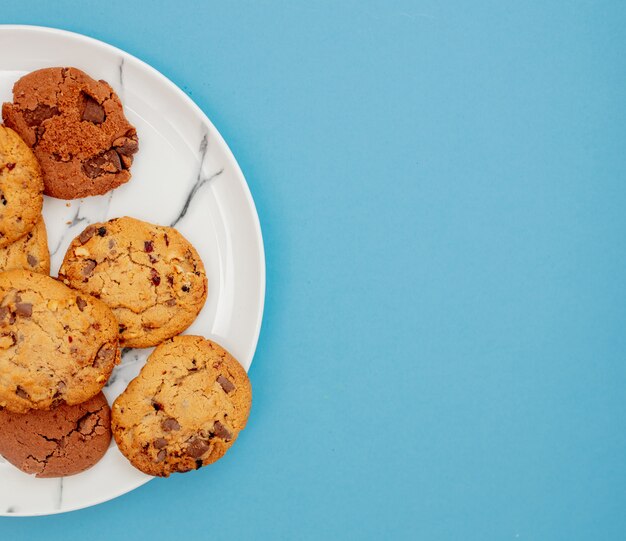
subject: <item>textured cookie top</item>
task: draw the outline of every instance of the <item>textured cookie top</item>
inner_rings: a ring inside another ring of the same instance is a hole
[[[111,440],[110,419],[110,410],[104,394],[100,393],[85,402],[71,406],[64,404],[47,411],[35,410],[22,414],[0,409],[0,452],[8,461],[21,470],[37,477],[56,477],[73,475],[81,472],[96,464],[105,453]]]
[[[156,345],[186,329],[194,320],[204,304],[207,293],[207,279],[202,261],[193,246],[175,229],[124,217],[89,226],[70,244],[59,272],[59,278],[72,287],[101,299],[112,309],[119,323],[120,344],[125,347],[148,347]]]
[[[39,273],[48,274],[50,270],[50,256],[48,248],[47,235],[45,224],[41,216],[31,231],[21,238],[6,246],[0,249],[0,272],[15,269],[31,270]]]
[[[135,128],[127,121],[119,98],[106,81],[96,81],[83,72],[75,68],[54,67],[38,70],[24,76],[15,83],[13,90],[13,103],[4,103],[2,111],[5,124],[18,132],[35,153],[42,167],[46,194],[65,199],[72,199],[104,193],[130,180],[132,157],[138,148]]]
[[[0,406],[14,412],[24,412],[30,409],[48,409],[58,403],[76,404],[91,398],[102,389],[119,357],[116,321],[113,314],[105,304],[87,295],[82,295],[50,277],[27,271],[13,270],[0,274]]]
[[[178,336],[156,348],[139,374],[113,404],[112,429],[119,448],[135,467],[150,475],[167,476],[171,473],[188,471],[213,462],[222,457],[246,425],[251,405],[251,387],[245,370],[228,352],[215,343],[198,336]]]
[[[32,151],[15,131],[0,125],[0,247],[5,246],[25,235],[31,230],[40,216],[43,203],[43,182],[40,167]]]

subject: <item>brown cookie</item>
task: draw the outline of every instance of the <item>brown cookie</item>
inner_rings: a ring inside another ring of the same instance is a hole
[[[38,70],[24,76],[16,82],[13,88],[13,103],[3,103],[2,113],[5,124],[15,130],[33,150],[41,165],[46,194],[60,199],[73,199],[106,193],[129,180],[133,155],[138,149],[136,130],[126,119],[121,102],[109,84],[102,80],[96,81],[83,72],[75,68],[54,67]]]
[[[113,434],[120,450],[136,468],[150,475],[167,477],[172,473],[189,471],[214,462],[223,456],[246,426],[252,399],[251,387],[245,370],[227,351],[215,343],[198,336],[184,335],[169,340],[156,348],[139,374],[116,400],[112,409],[112,426]]]
[[[87,401],[73,406],[64,404],[47,411],[34,410],[23,414],[13,413],[5,409],[0,409],[0,452],[6,460],[24,472],[42,478],[59,477],[77,474],[91,467],[100,460],[108,448],[111,439],[110,418],[110,409],[104,395],[100,393]]]
[[[21,270],[12,270],[0,274],[0,407],[19,413],[32,409],[47,409],[59,403],[78,404],[96,395],[105,384],[119,358],[117,323],[113,314],[103,302],[75,291],[49,276]]]
[[[48,248],[47,235],[45,224],[41,216],[34,228],[23,237],[0,249],[0,272],[15,269],[31,270],[38,273],[49,274],[50,268],[50,256]]]
[[[0,125],[0,247],[6,246],[27,234],[34,226],[40,217],[43,203],[43,184],[40,166],[32,151],[16,132]]]
[[[59,278],[71,287],[101,299],[112,309],[119,323],[120,343],[123,347],[147,347],[154,346],[186,329],[194,320],[205,303],[207,292],[207,279],[202,261],[193,246],[175,229],[124,217],[89,226],[70,244],[59,272]]]

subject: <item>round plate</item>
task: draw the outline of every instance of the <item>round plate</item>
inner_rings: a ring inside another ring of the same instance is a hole
[[[190,98],[159,72],[136,58],[114,47],[81,35],[49,28],[0,25],[0,101],[12,101],[12,85],[23,74],[39,68],[55,66],[73,66],[83,70],[96,79],[104,79],[112,85],[122,100],[127,117],[137,129],[140,147],[132,167],[132,180],[107,195],[71,201],[45,198],[44,211],[52,260],[51,274],[55,277],[69,242],[90,223],[126,215],[163,225],[174,225],[197,249],[206,267],[209,283],[209,293],[205,307],[187,333],[206,336],[222,344],[248,369],[254,354],[262,320],[265,286],[265,266],[262,239],[257,213],[243,174],[228,147],[214,126]],[[18,516],[52,514],[91,506],[119,496],[152,479],[132,467],[112,443],[104,458],[91,469],[81,474],[60,479],[37,479],[21,472],[0,458],[0,515]],[[125,350],[121,365],[116,368],[104,391],[111,403],[137,373],[151,350]]]

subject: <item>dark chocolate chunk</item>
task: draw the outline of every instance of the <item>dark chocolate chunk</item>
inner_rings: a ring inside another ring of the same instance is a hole
[[[44,121],[60,113],[57,107],[47,105],[43,104],[39,104],[35,109],[31,110],[24,110],[24,119],[27,125],[32,127],[34,126],[38,126]]]
[[[225,440],[229,440],[232,439],[232,435],[219,421],[215,421],[214,423],[213,432],[214,435]]]
[[[154,285],[157,286],[160,284],[161,280],[159,275],[156,269],[151,269],[151,280]]]
[[[177,420],[171,417],[170,417],[166,419],[161,423],[161,425],[162,429],[167,432],[180,430],[180,425]]]
[[[105,236],[107,231],[105,227],[102,226],[98,228],[97,231],[98,236],[102,237]]]
[[[16,305],[16,309],[15,311],[17,316],[24,317],[31,317],[32,315],[32,309],[33,305],[30,303],[17,303]]]
[[[32,267],[35,267],[38,263],[38,259],[34,256],[30,254],[27,255],[27,260],[28,264]]]
[[[217,381],[221,386],[224,391],[224,392],[229,393],[235,389],[235,387],[233,383],[222,375],[218,376]]]
[[[76,302],[77,306],[81,312],[82,312],[87,305],[87,302],[79,296],[77,297],[76,298]]]
[[[82,118],[83,121],[88,121],[97,124],[101,124],[105,119],[105,114],[104,107],[100,104],[93,98],[91,96],[85,95],[86,99],[85,103],[85,107],[83,111]]]
[[[30,397],[28,393],[20,386],[18,385],[16,388],[15,394],[21,398],[28,400],[30,399]]]
[[[95,233],[96,229],[95,226],[90,225],[79,235],[78,240],[82,243],[80,244],[84,244],[87,242],[92,238]]]
[[[83,170],[89,178],[95,178],[105,173],[116,173],[123,169],[122,167],[119,156],[115,150],[111,149],[98,156],[90,159],[83,163]]]
[[[158,463],[162,462],[165,458],[167,453],[166,453],[165,449],[161,449],[158,453],[155,462]]]
[[[151,241],[144,241],[144,248],[145,252],[150,253],[154,251],[154,248],[153,241],[149,240]]]
[[[209,441],[205,440],[198,437],[195,437],[190,440],[187,446],[187,454],[194,458],[199,458],[209,450],[210,446]]]
[[[157,438],[153,443],[154,447],[158,449],[161,449],[167,446],[167,440],[164,438]]]
[[[92,273],[97,264],[95,260],[87,259],[84,266],[83,267],[82,272],[83,276],[87,277],[88,276]]]

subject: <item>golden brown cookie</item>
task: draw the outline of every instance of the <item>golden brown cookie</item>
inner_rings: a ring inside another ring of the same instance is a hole
[[[0,406],[17,413],[33,409],[46,409],[63,402],[71,405],[86,401],[100,391],[108,379],[114,366],[119,360],[117,323],[113,314],[103,302],[73,290],[51,277],[24,270],[14,270],[0,273]]]
[[[15,131],[0,125],[0,247],[4,247],[27,234],[34,226],[40,217],[43,203],[43,184],[40,166],[31,150]]]
[[[251,405],[252,394],[249,380],[243,367],[225,350],[215,343],[198,336],[185,335],[173,338],[156,348],[139,374],[116,400],[112,409],[112,428],[114,437],[120,450],[136,468],[150,475],[167,477],[172,473],[189,471],[214,462],[223,456],[246,425]]]
[[[31,270],[38,273],[49,274],[50,268],[50,256],[48,248],[47,235],[46,229],[43,217],[40,217],[32,230],[23,237],[0,249],[0,272],[15,269]]]
[[[47,195],[64,199],[73,199],[106,193],[129,180],[133,155],[138,149],[136,130],[126,119],[121,102],[107,81],[97,81],[76,68],[53,67],[38,70],[24,76],[16,82],[13,88],[13,103],[4,103],[2,111],[5,124],[16,131],[33,150],[41,165]]]
[[[151,347],[180,333],[192,323],[203,306],[207,296],[207,280],[203,263],[193,246],[177,231],[171,227],[159,226],[127,217],[90,225],[70,244],[59,272],[59,278],[71,287],[101,299],[112,309],[119,323],[120,343],[123,347]]]
[[[110,419],[110,409],[104,395],[100,393],[85,402],[71,406],[64,404],[47,411],[35,410],[25,413],[13,413],[0,407],[0,453],[9,462],[24,472],[42,478],[67,476],[77,474],[91,467],[99,461],[105,453],[111,440]]]

